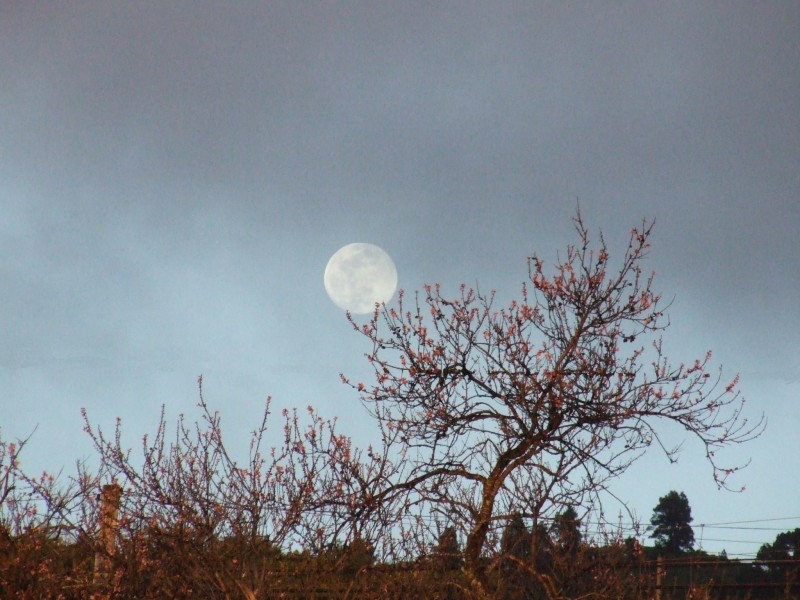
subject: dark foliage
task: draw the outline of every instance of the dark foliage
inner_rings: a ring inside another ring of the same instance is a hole
[[[676,555],[690,551],[694,545],[694,533],[691,524],[692,520],[691,509],[688,499],[683,492],[671,491],[660,499],[654,510],[651,520],[651,524],[654,528],[651,537],[655,539],[655,545],[667,555]]]

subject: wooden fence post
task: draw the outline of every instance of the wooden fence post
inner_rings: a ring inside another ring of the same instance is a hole
[[[111,572],[111,560],[116,552],[116,535],[118,528],[118,514],[122,489],[117,483],[102,486],[100,498],[100,518],[99,523],[98,546],[95,554],[93,583],[98,584],[108,583]]]
[[[664,576],[665,572],[664,565],[664,560],[662,556],[658,556],[656,563],[656,579],[655,600],[662,600],[662,589]]]

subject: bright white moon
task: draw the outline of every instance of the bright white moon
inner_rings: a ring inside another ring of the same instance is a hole
[[[341,248],[331,257],[325,269],[324,278],[325,289],[333,302],[341,308],[359,314],[372,312],[376,303],[385,303],[393,296],[397,283],[397,272],[391,257],[379,247],[366,243],[352,243]]]

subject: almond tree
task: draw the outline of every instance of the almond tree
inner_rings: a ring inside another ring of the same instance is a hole
[[[608,484],[654,444],[674,461],[678,449],[665,443],[663,424],[672,422],[701,444],[719,486],[740,466],[722,465],[717,457],[718,448],[751,440],[763,430],[763,419],[751,424],[742,414],[744,401],[736,389],[738,378],[723,383],[721,370],[711,367],[711,356],[675,364],[663,352],[661,333],[668,324],[660,296],[652,290],[653,276],[644,275],[641,265],[648,253],[652,222],[632,230],[629,243],[618,265],[613,268],[603,236],[594,248],[579,211],[573,219],[578,239],[550,270],[538,256],[531,256],[519,299],[498,310],[493,293],[485,294],[462,285],[457,297],[445,298],[439,286],[427,286],[410,301],[401,291],[396,306],[377,308],[367,324],[352,323],[372,344],[366,358],[374,368],[375,383],[351,383],[379,425],[384,445],[396,449],[397,462],[375,472],[381,488],[365,502],[390,504],[407,513],[440,513],[466,528],[465,569],[479,592],[487,583],[480,558],[493,538],[494,521],[519,509],[534,515],[563,506],[600,502]]]
[[[85,427],[102,462],[100,479],[118,482],[124,491],[120,522],[122,550],[118,559],[119,586],[128,589],[145,586],[169,595],[176,589],[191,588],[198,593],[253,594],[269,585],[266,558],[299,548],[319,554],[343,541],[350,542],[360,534],[358,518],[366,514],[365,509],[355,510],[354,494],[363,495],[352,482],[350,471],[361,472],[360,451],[351,448],[350,439],[336,433],[334,421],[324,420],[311,406],[307,407],[307,422],[303,425],[296,410],[283,409],[282,443],[268,450],[264,448],[271,402],[268,398],[259,426],[252,432],[247,457],[241,465],[232,457],[223,438],[220,413],[211,411],[202,394],[202,376],[199,380],[201,421],[191,424],[181,414],[170,437],[163,409],[155,435],[142,437],[141,459],[123,446],[120,420],[112,437],[92,425],[84,411]]]
[[[171,431],[163,408],[154,435],[143,435],[139,452],[124,446],[121,420],[110,435],[91,423],[84,410],[84,429],[93,442],[99,463],[95,472],[79,462],[75,476],[27,475],[20,465],[18,456],[28,440],[8,443],[0,439],[0,598],[8,588],[21,597],[182,597],[191,593],[204,597],[258,597],[267,591],[313,588],[342,581],[352,583],[373,564],[372,542],[391,525],[382,505],[369,506],[361,502],[383,478],[375,475],[391,464],[384,455],[354,448],[350,439],[336,432],[336,420],[325,420],[309,405],[304,419],[296,410],[283,409],[276,447],[266,448],[271,403],[268,399],[260,422],[252,433],[241,463],[236,460],[223,436],[221,415],[205,404],[200,377],[199,421],[192,423],[181,414]],[[391,536],[383,536],[378,551],[381,559],[412,554],[415,546],[394,545]],[[116,488],[116,508],[104,535],[102,526],[103,488]],[[414,532],[406,545],[424,537]]]

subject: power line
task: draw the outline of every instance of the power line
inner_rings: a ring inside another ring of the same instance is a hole
[[[786,528],[766,527],[746,527],[724,526],[720,526],[700,524],[697,527],[709,529],[720,529],[742,531],[784,531]]]
[[[703,538],[702,542],[718,542],[735,543],[752,544],[756,544],[761,545],[765,543],[763,541],[743,540],[720,539],[712,538]]]
[[[800,520],[800,516],[794,516],[792,517],[783,517],[764,519],[759,519],[739,521],[725,522],[705,524],[701,524],[697,526],[716,527],[734,525],[744,524],[759,523],[780,521],[793,520]]]

